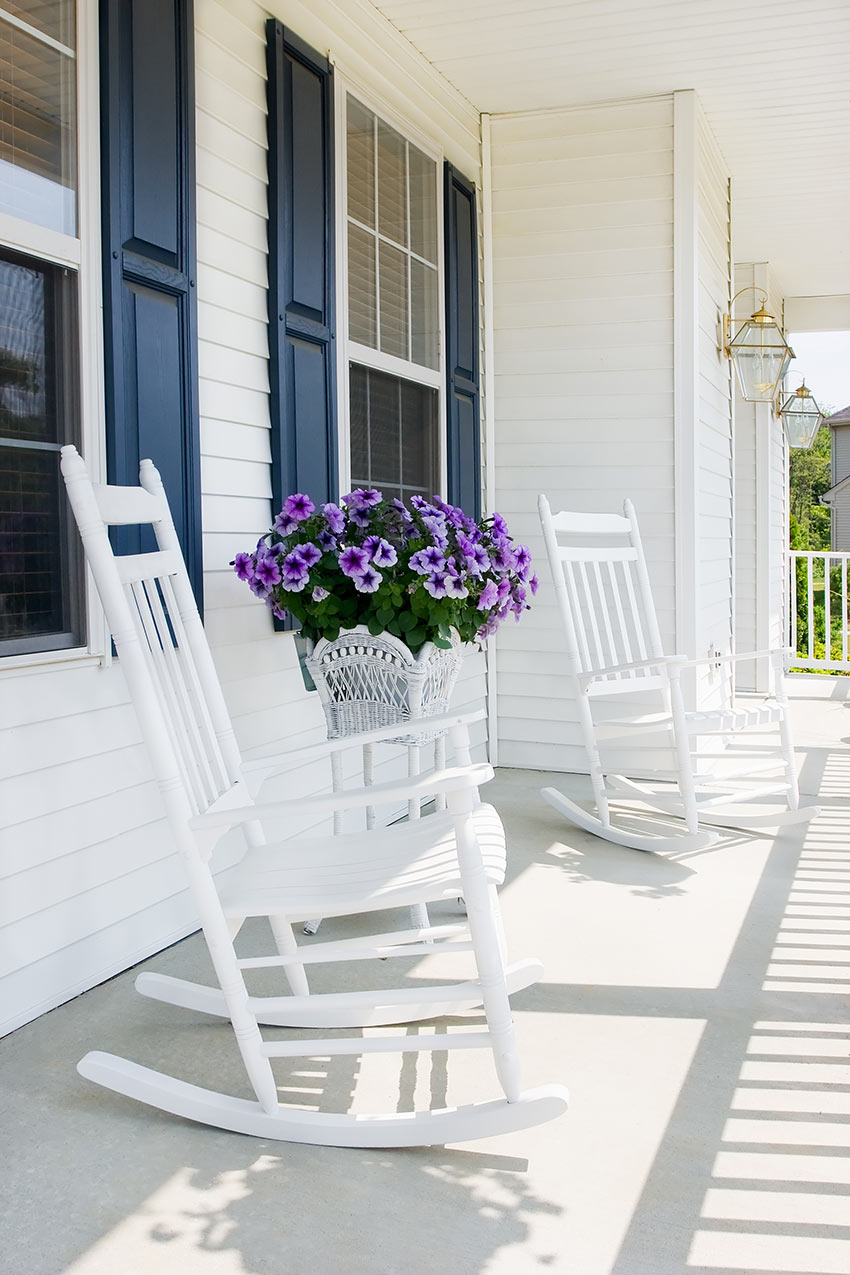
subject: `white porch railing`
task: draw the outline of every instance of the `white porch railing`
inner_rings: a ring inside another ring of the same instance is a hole
[[[790,555],[790,593],[791,643],[796,653],[791,662],[792,667],[816,670],[850,670],[850,619],[848,615],[848,564],[850,553],[791,550]]]

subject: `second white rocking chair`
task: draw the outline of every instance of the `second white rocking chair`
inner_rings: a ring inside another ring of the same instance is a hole
[[[493,776],[489,765],[471,765],[466,718],[457,715],[424,720],[424,728],[448,727],[457,767],[399,782],[260,805],[252,789],[271,773],[294,770],[309,760],[310,749],[251,766],[242,763],[159,476],[149,460],[140,465],[141,488],[94,486],[75,448],[65,446],[60,467],[152,763],[174,844],[182,858],[219,986],[208,986],[154,973],[141,973],[135,987],[148,997],[230,1020],[254,1098],[227,1096],[106,1053],[88,1053],[78,1065],[82,1075],[120,1093],[192,1120],[266,1138],[339,1146],[382,1147],[441,1144],[521,1129],[552,1119],[566,1108],[566,1092],[558,1085],[522,1091],[508,995],[537,981],[542,967],[533,959],[506,966],[495,891],[505,872],[505,840],[497,814],[477,798],[477,786]],[[280,1101],[272,1060],[456,1049],[488,1050],[503,1096],[435,1110],[398,1111],[398,1094],[385,1114],[303,1110]],[[450,953],[471,951],[477,972],[473,978],[430,986],[412,979],[403,987],[310,992],[304,967],[401,956],[429,956],[443,948]],[[334,917],[457,899],[466,898],[468,921],[297,947],[291,924],[313,916]],[[336,835],[296,835],[268,844],[262,820],[321,819],[337,810],[400,804],[445,793],[447,810],[409,823]],[[410,1034],[372,1030],[482,1008],[487,1024],[456,1031]],[[158,549],[117,558],[110,544],[106,524],[152,524]],[[278,954],[239,956],[233,942],[246,917],[268,917]],[[221,879],[211,871],[210,856],[226,831],[241,826],[248,851]],[[245,982],[263,969],[284,973],[292,995],[253,995]],[[363,1034],[269,1039],[260,1027],[363,1029]],[[378,742],[399,733],[393,726],[312,749],[324,758],[347,746]]]
[[[566,670],[570,678],[596,806],[593,813],[553,787],[543,789],[544,799],[573,823],[615,843],[642,850],[701,848],[719,839],[707,825],[750,828],[808,821],[820,812],[815,805],[801,808],[784,680],[785,651],[763,651],[692,659],[664,654],[634,507],[626,500],[623,515],[551,512],[546,495],[539,495],[538,508],[565,638]],[[722,706],[686,712],[681,680],[684,670],[708,666],[730,669],[735,661],[770,658],[775,689],[772,698],[738,703],[727,693]],[[643,743],[648,759],[627,777],[622,771],[624,749],[631,754]],[[644,807],[684,820],[685,830],[666,823],[648,827]],[[672,770],[653,766],[649,756],[660,748],[672,755]],[[704,736],[715,736],[716,752],[698,744]],[[753,808],[765,800],[782,803],[782,809]],[[623,802],[633,806],[624,820]],[[611,760],[611,750],[619,751],[620,760]]]

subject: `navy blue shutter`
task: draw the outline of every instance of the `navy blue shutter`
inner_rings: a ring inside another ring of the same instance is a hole
[[[267,21],[269,210],[269,318],[273,500],[275,513],[288,493],[306,492],[317,505],[338,496],[335,340],[333,108],[333,81],[331,64],[272,18]]]
[[[102,163],[103,177],[105,371],[108,481],[137,486],[139,459],[150,457],[161,472],[196,595],[202,600],[196,297],[194,87],[193,58],[194,29],[192,0],[101,0]],[[141,543],[137,529],[122,529],[118,536],[119,552],[137,552]]]
[[[447,386],[447,458],[448,500],[476,519],[481,516],[481,471],[479,381],[478,264],[475,187],[447,162],[444,175]]]

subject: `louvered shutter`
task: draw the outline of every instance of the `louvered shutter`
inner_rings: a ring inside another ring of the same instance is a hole
[[[481,469],[479,383],[478,261],[475,187],[447,162],[444,177],[444,196],[447,383],[447,472],[449,501],[463,508],[468,515],[479,518],[481,514]]]
[[[333,87],[330,63],[272,18],[267,22],[269,169],[269,317],[273,504],[276,512],[288,493],[305,492],[318,504],[338,495],[334,293]]]
[[[108,481],[137,486],[139,459],[150,457],[160,470],[197,598],[202,599],[196,297],[193,24],[192,0],[106,0],[101,5],[102,132],[104,228],[104,316]],[[137,530],[130,528],[118,533],[119,552],[136,552],[141,545]]]

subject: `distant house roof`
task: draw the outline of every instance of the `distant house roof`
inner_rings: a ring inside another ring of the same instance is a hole
[[[835,497],[842,492],[850,491],[850,475],[848,475],[820,496],[820,504],[832,505]],[[845,423],[850,424],[850,419],[848,419]]]
[[[850,404],[848,406],[836,412],[826,419],[825,423],[830,426],[850,425]]]

